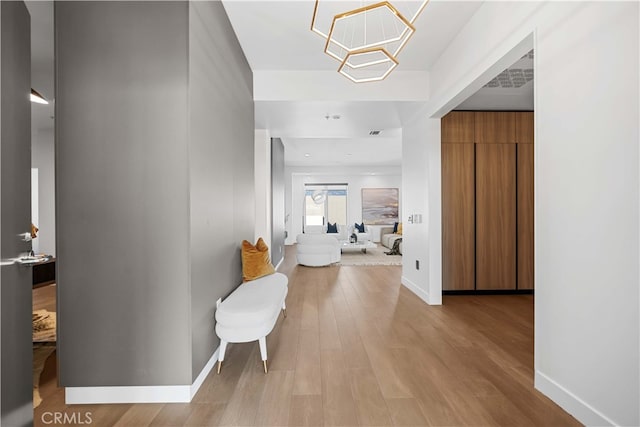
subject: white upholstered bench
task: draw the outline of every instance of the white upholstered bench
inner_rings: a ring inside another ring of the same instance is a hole
[[[286,318],[286,308],[285,301],[288,291],[288,277],[281,273],[275,273],[242,284],[227,297],[218,307],[215,314],[216,322],[215,332],[221,340],[219,354],[217,371],[219,375],[224,358],[226,349],[228,343],[241,343],[255,341],[259,341],[260,350],[265,372],[267,374],[267,359],[266,336],[272,331],[279,316],[281,308]]]

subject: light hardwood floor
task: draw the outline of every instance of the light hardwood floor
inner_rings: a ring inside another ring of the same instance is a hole
[[[269,374],[263,372],[257,343],[229,345],[221,375],[210,374],[191,404],[83,405],[65,406],[62,390],[56,387],[54,356],[50,358],[42,378],[41,393],[45,401],[35,412],[35,426],[44,425],[40,419],[45,412],[62,411],[68,414],[90,412],[95,426],[207,426],[212,425],[269,426],[352,426],[493,425],[516,426],[569,426],[581,424],[533,388],[533,296],[446,296],[443,306],[428,306],[400,284],[401,267],[393,266],[307,268],[295,265],[295,253],[288,248],[287,259],[280,270],[289,276],[288,317],[279,319],[274,331],[268,336]]]

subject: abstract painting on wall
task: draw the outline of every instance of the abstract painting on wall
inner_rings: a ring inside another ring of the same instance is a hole
[[[382,224],[393,224],[399,221],[399,192],[398,188],[362,188],[362,219],[365,224],[373,225]]]

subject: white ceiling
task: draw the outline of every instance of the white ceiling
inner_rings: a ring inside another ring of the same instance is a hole
[[[379,137],[353,138],[308,138],[304,139],[298,138],[286,138],[285,164],[289,166],[401,166],[401,137]]]
[[[341,166],[345,165],[380,166],[401,166],[401,128],[404,123],[403,118],[423,104],[416,102],[328,102],[311,101],[307,102],[295,101],[256,101],[256,127],[270,130],[270,134],[281,138],[285,146],[285,164],[289,166]],[[381,132],[377,135],[368,135],[373,130]]]
[[[371,130],[381,130],[381,136],[400,136],[399,130],[407,118],[424,103],[419,102],[363,101],[337,101],[333,102],[325,101],[255,101],[255,112],[256,128],[269,129],[272,136],[287,138],[291,137],[300,138],[333,138],[366,137]]]
[[[367,101],[358,102],[344,101],[321,101],[310,99],[302,101],[256,101],[256,127],[269,129],[272,137],[281,137],[285,146],[285,163],[290,166],[401,165],[401,128],[406,119],[414,115],[423,103],[417,102]],[[323,52],[325,39],[310,30],[315,0],[268,1],[222,0],[225,8],[252,70],[313,71],[336,71],[339,63]],[[481,5],[480,1],[445,1],[431,0],[415,23],[416,31],[398,57],[400,64],[395,71],[427,71],[446,47]],[[360,7],[364,2],[320,0],[319,7],[341,7],[345,11]],[[393,4],[399,9],[414,9],[418,2],[409,0],[394,0]],[[369,130],[383,130],[379,136],[369,136]],[[341,115],[339,120],[331,119],[332,115]],[[376,3],[369,0],[363,4]]]
[[[310,30],[315,0],[287,0],[281,1],[259,0],[223,0],[223,4],[249,63],[253,70],[336,70],[339,64],[323,52],[325,39]],[[416,31],[407,45],[398,57],[400,64],[397,70],[428,70],[446,47],[481,5],[481,1],[447,1],[431,0],[415,23]],[[319,9],[328,2],[332,8],[337,3],[344,12],[378,1],[319,0]],[[391,2],[399,9],[411,9],[420,2],[412,0],[395,0]]]

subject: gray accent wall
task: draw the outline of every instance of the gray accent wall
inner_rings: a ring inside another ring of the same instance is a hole
[[[226,296],[242,282],[240,244],[243,239],[253,240],[255,215],[254,196],[254,115],[251,71],[233,31],[221,2],[189,2],[189,118],[190,140],[189,146],[190,176],[190,244],[192,347],[192,380],[196,378],[219,344],[214,328],[215,301]]]
[[[254,128],[252,75],[221,2],[56,2],[57,101],[56,106],[57,233],[60,384],[69,387],[98,386],[191,385],[220,344],[214,330],[215,300],[226,296],[241,283],[240,241],[253,238],[255,215],[253,165]]]
[[[285,179],[284,146],[280,138],[271,138],[271,183],[272,189],[271,193],[272,197],[272,225],[271,252],[272,262],[275,266],[284,258],[285,250]]]
[[[1,236],[0,253],[3,262],[1,267],[0,310],[1,339],[0,346],[0,425],[16,427],[33,425],[32,386],[32,295],[31,286],[32,268],[21,266],[9,261],[31,250],[31,244],[20,239],[17,235],[30,231],[31,206],[30,170],[31,158],[30,138],[31,134],[31,108],[28,95],[30,91],[30,17],[23,2],[0,2],[0,172],[0,198],[1,202],[0,225]]]
[[[55,2],[57,76],[56,89],[57,251],[58,259],[59,379],[62,386],[154,385],[189,384],[191,377],[190,340],[188,166],[187,134],[188,34],[186,5],[178,2],[154,3],[94,2]]]

